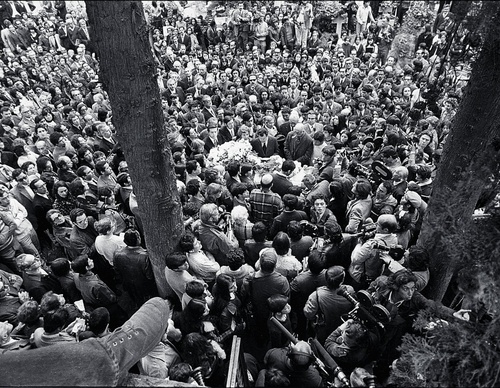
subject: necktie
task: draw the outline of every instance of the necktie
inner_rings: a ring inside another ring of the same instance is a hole
[[[267,147],[265,142],[264,144],[263,142],[262,146],[264,154],[266,154]]]

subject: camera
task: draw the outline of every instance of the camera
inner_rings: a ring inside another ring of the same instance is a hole
[[[396,261],[398,261],[402,259],[405,251],[403,247],[399,245],[393,246],[387,246],[380,244],[376,243],[373,247],[373,249],[378,249],[382,251],[388,252],[389,255]]]
[[[375,301],[370,293],[365,290],[361,290],[354,294],[350,293],[345,287],[341,287],[337,293],[347,299],[355,307],[346,315],[350,318],[363,324],[368,328],[377,328],[383,330],[385,329],[385,325],[390,322],[391,318],[389,311],[384,306],[375,303]]]
[[[298,223],[302,225],[304,230],[303,233],[305,235],[312,236],[310,237],[316,238],[324,235],[324,227],[313,224],[306,220],[303,220]]]

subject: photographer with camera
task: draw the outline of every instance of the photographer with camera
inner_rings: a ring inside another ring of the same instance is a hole
[[[372,188],[370,182],[364,178],[358,178],[352,188],[352,192],[355,198],[348,203],[346,212],[348,221],[345,231],[347,233],[355,234],[359,232],[360,227],[365,220],[369,217],[371,211],[372,203],[371,192]]]
[[[347,320],[330,334],[325,342],[325,348],[348,376],[356,367],[362,367],[368,370],[372,370],[371,364],[377,357],[380,344],[380,337],[378,329],[369,327],[355,317]]]
[[[378,219],[376,226],[376,232],[374,237],[369,239],[364,243],[362,239],[354,249],[351,256],[351,264],[349,268],[349,273],[351,277],[352,281],[351,285],[356,289],[366,289],[373,280],[382,274],[385,261],[392,259],[387,251],[378,247],[386,248],[395,247],[398,242],[395,232],[398,226],[395,216],[391,214],[383,214]]]
[[[330,333],[341,324],[341,316],[348,313],[352,307],[350,302],[342,296],[338,294],[338,292],[345,279],[345,271],[343,267],[338,266],[334,266],[327,269],[325,275],[327,286],[318,287],[314,292],[310,294],[303,311],[305,316],[314,327],[317,339],[322,345]],[[353,292],[352,287],[346,286],[349,292]]]

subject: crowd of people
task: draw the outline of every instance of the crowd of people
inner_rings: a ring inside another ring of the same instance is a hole
[[[431,307],[443,319],[477,319],[472,311],[454,311],[421,295],[429,280],[429,252],[416,244],[444,144],[462,92],[463,81],[450,78],[438,79],[438,65],[450,20],[448,7],[419,35],[413,62],[402,67],[389,51],[394,34],[392,14],[374,15],[367,0],[355,12],[356,23],[325,40],[314,26],[314,7],[306,1],[274,7],[271,2],[238,3],[222,26],[211,13],[205,18],[185,18],[162,2],[146,7],[162,99],[166,131],[172,153],[186,230],[176,252],[166,255],[165,279],[170,293],[167,302],[159,298],[125,155],[115,137],[109,99],[98,78],[99,68],[84,12],[66,9],[65,1],[5,1],[0,3],[1,42],[0,67],[0,371],[7,384],[118,384],[129,370],[153,377],[213,386],[225,384],[233,335],[241,336],[249,381],[256,386],[322,386],[329,378],[313,367],[314,355],[307,338],[316,338],[347,375],[386,378],[404,334],[409,333],[418,312]],[[213,154],[225,143],[250,149],[253,156],[214,163]],[[297,337],[296,344],[272,321],[271,316]],[[264,172],[260,167],[272,158],[278,166]],[[439,83],[439,98],[430,92]]]

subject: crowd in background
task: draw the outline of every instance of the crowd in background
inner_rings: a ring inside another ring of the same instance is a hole
[[[339,37],[334,33],[326,40],[314,25],[314,6],[301,2],[274,7],[271,2],[246,2],[235,5],[224,25],[217,25],[215,15],[189,19],[163,2],[152,2],[147,11],[165,119],[165,130],[170,143],[186,230],[177,251],[166,256],[165,274],[172,308],[165,337],[131,370],[150,376],[200,384],[198,367],[207,386],[225,383],[233,335],[241,335],[250,381],[259,386],[323,386],[325,379],[313,366],[308,338],[313,336],[345,371],[386,378],[404,334],[410,332],[418,311],[432,307],[442,319],[465,319],[464,314],[425,298],[421,293],[429,281],[429,255],[425,248],[416,245],[442,151],[462,92],[463,80],[451,77],[436,78],[450,22],[449,8],[445,7],[432,26],[428,25],[418,38],[413,61],[402,67],[390,53],[395,15],[386,12],[374,15],[369,3],[350,4],[352,15]],[[158,295],[126,159],[115,137],[109,98],[98,78],[99,69],[86,17],[80,10],[67,11],[65,1],[44,1],[42,6],[23,1],[0,2],[1,43],[0,68],[0,347],[4,354],[110,336],[150,299]],[[261,161],[278,160],[278,166],[264,172],[249,159],[213,164],[213,151],[228,142],[247,148]],[[270,321],[272,316],[301,340],[295,345]],[[352,298],[364,301],[356,313]],[[467,319],[484,319],[471,312]],[[439,98],[432,96],[439,84]],[[292,178],[303,173],[300,183]]]

